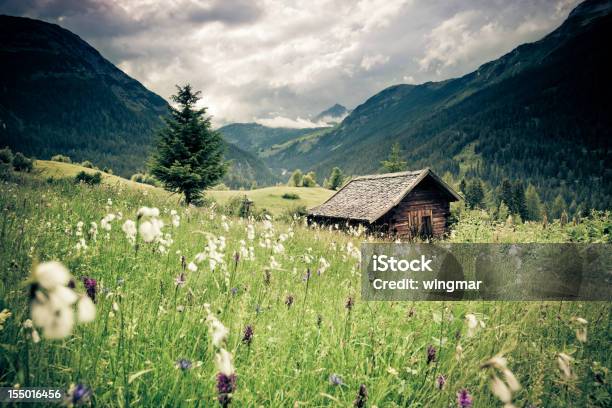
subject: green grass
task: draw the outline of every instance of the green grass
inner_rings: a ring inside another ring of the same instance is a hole
[[[255,206],[261,209],[265,208],[273,214],[278,215],[289,209],[299,206],[312,207],[322,203],[332,195],[334,191],[318,187],[311,188],[279,186],[240,191],[236,190],[208,190],[205,194],[224,206],[232,198],[246,196],[253,201]],[[52,177],[57,179],[64,178],[72,178],[82,171],[93,174],[95,170],[85,168],[79,165],[49,161],[37,160],[35,166],[38,175],[42,178]],[[102,172],[102,183],[108,186],[122,186],[132,189],[146,191],[160,197],[173,197],[168,199],[178,202],[180,197],[169,193],[160,188],[132,181]],[[301,198],[293,200],[288,200],[281,198],[284,193],[297,194]]]
[[[346,249],[349,243],[357,247],[363,238],[334,231],[307,228],[302,222],[286,223],[274,220],[272,232],[262,223],[236,218],[225,218],[214,210],[178,207],[173,197],[148,193],[149,187],[133,188],[123,182],[91,187],[65,182],[47,183],[39,177],[24,176],[15,183],[0,184],[0,310],[7,308],[12,313],[0,331],[0,386],[42,386],[66,388],[72,383],[83,383],[92,388],[95,406],[216,406],[214,350],[205,324],[205,303],[230,330],[227,347],[233,356],[237,379],[232,407],[351,406],[360,384],[365,384],[369,394],[368,406],[456,407],[456,392],[465,387],[473,394],[475,407],[502,406],[489,390],[487,374],[479,365],[501,351],[523,388],[514,397],[515,406],[549,407],[610,406],[610,304],[589,302],[361,302],[358,260]],[[78,280],[77,290],[83,292],[82,276],[98,279],[99,289],[96,321],[78,327],[64,340],[33,343],[21,323],[29,317],[25,280],[34,262],[56,259],[64,263]],[[138,250],[128,242],[120,228],[143,205],[158,207],[169,226],[169,210],[176,209],[181,217],[180,227],[164,227],[174,241],[166,253],[159,252],[156,245],[139,242]],[[181,254],[189,262],[207,246],[208,236],[225,237],[224,268],[211,269],[202,261],[197,272],[188,272],[185,287],[176,288],[174,281],[181,271]],[[469,212],[455,227],[455,240],[482,241],[496,233],[509,240],[517,231]],[[111,232],[100,230],[95,241],[85,232],[88,250],[77,251],[76,224],[98,222],[108,213],[121,214],[124,219],[113,221]],[[551,236],[537,234],[542,226],[527,224],[518,228],[519,240],[553,241],[571,238],[571,226],[551,225]],[[574,378],[566,379],[560,375],[555,358],[558,352],[572,353]],[[249,192],[272,206],[288,188],[272,188]],[[587,343],[578,342],[570,319],[581,316],[589,321]],[[474,312],[486,325],[473,337],[466,337],[465,314]],[[243,239],[254,248],[255,259],[233,261]],[[267,230],[273,244],[288,235],[282,252],[274,254],[272,248],[262,247]],[[193,361],[194,367],[183,373],[173,366],[180,357]],[[250,347],[241,342],[246,324],[254,327],[254,338]],[[321,256],[331,264],[321,276],[315,272]],[[433,345],[438,353],[434,362],[427,364],[427,347]],[[282,265],[266,277],[271,255]],[[247,238],[246,227],[253,223],[257,235],[253,242]],[[339,374],[345,385],[331,385],[329,376]],[[435,386],[438,374],[447,377],[442,391]],[[306,193],[317,189],[296,189],[303,199],[309,199]],[[303,278],[309,267],[313,274],[307,285]],[[596,240],[610,233],[604,231],[587,239]],[[295,298],[290,308],[284,303],[290,294]],[[350,297],[355,303],[351,310],[345,306]],[[464,349],[459,359],[456,350],[459,344]],[[609,217],[596,223],[609,223]]]

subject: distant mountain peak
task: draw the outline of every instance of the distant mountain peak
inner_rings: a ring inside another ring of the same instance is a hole
[[[324,122],[329,124],[334,123],[338,123],[342,121],[350,112],[347,108],[337,103],[329,108],[323,111],[314,117],[314,122]]]

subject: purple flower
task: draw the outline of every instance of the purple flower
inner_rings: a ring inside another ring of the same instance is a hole
[[[184,272],[186,269],[186,265],[187,265],[186,261],[186,257],[183,255],[181,255],[181,267]]]
[[[368,397],[367,390],[365,384],[361,384],[358,391],[357,396],[353,404],[355,408],[365,408],[366,406],[367,401]]]
[[[436,380],[436,383],[439,390],[442,390],[446,382],[446,377],[443,375],[439,375]]]
[[[332,385],[337,386],[344,385],[343,379],[337,374],[334,373],[329,376],[329,381]]]
[[[427,349],[427,362],[428,366],[431,362],[435,362],[436,360],[436,349],[431,345],[429,345]]]
[[[472,397],[467,389],[461,389],[457,394],[457,398],[458,406],[461,408],[467,408],[472,407],[473,402],[473,398]]]
[[[231,403],[231,393],[235,390],[236,380],[236,374],[227,375],[223,373],[217,373],[217,384],[218,400],[221,406],[225,408]]]
[[[353,298],[352,297],[348,297],[347,301],[346,299],[345,307],[350,311],[351,311],[355,303]]]
[[[240,258],[240,254],[239,252],[235,252],[234,255],[234,260],[236,264],[239,262]]]
[[[87,277],[83,277],[83,282],[86,289],[86,292],[89,297],[95,302],[96,301],[97,283],[96,279],[91,278]]]
[[[186,281],[186,277],[184,272],[181,272],[175,279],[175,285],[179,287],[181,287],[185,285]]]
[[[177,359],[175,366],[176,368],[181,370],[184,372],[188,370],[192,367],[192,363],[190,360],[184,359],[179,359],[178,361]]]
[[[67,405],[73,406],[85,404],[88,402],[93,392],[86,386],[82,384],[77,384],[71,386],[66,395],[66,399]]]
[[[233,296],[236,296],[238,292],[238,288],[234,287],[232,289],[231,287],[231,292]]]
[[[285,304],[286,304],[288,308],[290,308],[294,302],[294,296],[292,295],[287,295],[286,299],[285,300]]]
[[[253,335],[254,333],[253,328],[251,325],[247,325],[244,330],[244,332],[242,340],[243,343],[247,344],[247,346],[250,346],[252,342]]]

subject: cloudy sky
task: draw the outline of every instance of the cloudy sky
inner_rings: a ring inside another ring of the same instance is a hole
[[[121,69],[166,99],[173,93],[175,84],[189,83],[203,91],[204,101],[217,125],[237,121],[257,121],[264,124],[302,127],[313,126],[311,118],[336,102],[352,109],[385,87],[399,83],[417,83],[442,80],[470,72],[486,61],[497,58],[522,43],[536,40],[556,28],[579,0],[344,0],[318,0],[296,1],[260,0],[0,0],[0,13],[32,17],[59,24],[81,36]]]

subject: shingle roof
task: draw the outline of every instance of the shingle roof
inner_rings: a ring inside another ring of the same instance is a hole
[[[309,210],[309,215],[345,219],[351,219],[370,222],[374,222],[395,206],[422,180],[429,174],[439,185],[457,200],[462,199],[458,194],[428,168],[420,170],[376,175],[370,175],[354,178],[335,194],[322,204]]]

